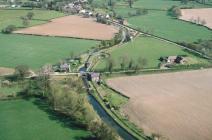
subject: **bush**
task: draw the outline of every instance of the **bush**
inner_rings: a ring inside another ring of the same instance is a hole
[[[178,17],[177,18],[181,16],[181,12],[180,8],[176,6],[172,6],[168,11],[168,14],[174,17]]]
[[[142,9],[140,8],[136,10],[136,14],[137,16],[141,15],[145,15],[148,14],[148,10],[146,9]]]
[[[3,28],[2,33],[9,34],[13,32],[16,28],[14,25],[11,25],[7,26],[4,30]]]

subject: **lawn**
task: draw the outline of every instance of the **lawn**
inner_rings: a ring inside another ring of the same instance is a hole
[[[10,101],[0,101],[0,139],[5,140],[79,140],[80,138],[84,138],[90,136],[90,132],[84,130],[78,127],[63,117],[63,118],[59,117],[58,115],[54,114],[47,109],[45,104],[40,101],[34,100],[14,100]]]
[[[175,19],[170,16],[168,16],[166,11],[148,11],[150,12],[146,15],[142,16],[138,16],[130,18],[128,18],[128,22],[130,25],[131,26],[135,28],[139,28],[144,31],[150,31],[154,34],[161,37],[174,41],[179,42],[184,42],[182,41],[189,42],[194,42],[198,40],[199,39],[206,40],[211,39],[212,35],[212,31],[204,27],[194,24]]]
[[[25,15],[29,12],[33,12],[34,14],[34,16],[32,20],[30,20],[30,22],[29,26],[31,26],[48,22],[50,19],[59,17],[64,16],[64,14],[59,12],[47,10],[39,10],[21,9],[12,9],[4,10],[0,9],[0,30],[4,28],[9,25],[15,25],[17,27],[23,27],[22,22],[23,21],[19,18],[22,16],[27,16]]]
[[[85,52],[91,48],[91,47],[95,47],[98,42],[97,41],[85,40],[73,39],[69,38],[47,37],[36,36],[26,35],[14,35],[16,34],[6,35],[0,34],[0,57],[1,55],[0,63],[0,67],[9,67],[13,68],[18,65],[22,64],[27,65],[31,68],[36,69],[46,64],[52,64],[58,62],[64,58],[68,57],[70,54],[70,52],[74,52],[75,55]]]
[[[199,58],[185,51],[181,48],[175,45],[149,37],[141,37],[137,38],[132,42],[127,43],[120,47],[112,49],[114,50],[110,52],[111,56],[115,63],[114,68],[115,69],[119,69],[121,68],[120,63],[120,57],[125,56],[129,59],[133,59],[135,63],[139,57],[145,58],[147,61],[146,69],[147,68],[157,68],[160,61],[158,60],[161,56],[166,57],[164,56],[182,55],[186,55],[191,59],[190,64],[202,63],[206,63],[206,60],[202,59]],[[106,66],[106,59],[104,59],[99,61],[94,69],[97,70],[104,70],[104,69]]]

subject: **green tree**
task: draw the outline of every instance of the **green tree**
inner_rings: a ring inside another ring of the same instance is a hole
[[[106,69],[107,69],[111,74],[115,63],[114,62],[114,61],[110,56],[107,61]]]
[[[6,28],[2,29],[2,33],[9,34],[13,32],[16,28],[14,25],[8,25]]]
[[[128,68],[129,70],[133,68],[134,64],[134,60],[132,59],[130,59],[128,66]]]
[[[177,17],[180,17],[182,14],[180,8],[176,6],[172,6],[168,11],[171,16],[179,18]]]
[[[27,76],[29,75],[29,67],[25,65],[19,65],[15,67],[15,71],[14,76],[15,74],[17,78],[21,80],[22,80]]]
[[[30,23],[27,17],[21,17],[23,26],[28,26]]]
[[[33,12],[28,12],[26,16],[30,21],[33,17],[34,15],[34,13]]]

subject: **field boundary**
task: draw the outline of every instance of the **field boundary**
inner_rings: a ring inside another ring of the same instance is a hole
[[[13,33],[11,34],[22,35],[28,36],[27,35],[31,36],[35,36],[46,37],[51,37],[64,38],[70,38],[74,39],[85,40],[98,41],[103,41],[99,39],[92,39],[86,38],[74,37],[62,36],[58,36],[44,35],[33,34],[19,33]],[[45,23],[44,22],[44,24],[45,24]],[[36,26],[36,25],[35,24],[35,26]]]
[[[136,132],[132,129],[126,126],[128,125],[122,121],[116,114],[108,109],[104,104],[100,96],[98,91],[94,85],[93,84],[92,82],[91,84],[92,86],[95,91],[93,91],[97,93],[97,95],[96,96],[92,94],[91,95],[102,107],[106,112],[117,124],[118,125],[129,134],[135,138],[135,139],[142,140],[151,140],[151,139],[144,135],[142,135],[137,132]],[[132,132],[134,133],[137,135],[131,134],[133,133]],[[113,117],[115,116],[116,118]],[[117,121],[119,120],[120,122]],[[132,131],[131,133],[130,131],[131,131]],[[96,97],[97,96],[99,97]]]
[[[185,46],[180,45],[180,43],[164,38],[159,36],[155,35],[142,31],[139,30],[135,28],[128,25],[122,25],[117,22],[118,21],[110,20],[110,22],[113,22],[111,23],[116,24],[122,27],[134,30],[140,33],[145,34],[156,39],[167,42],[168,43],[174,44],[181,48],[185,49],[189,51],[199,55],[203,57],[204,58],[211,60],[212,60],[212,57],[210,57],[196,50],[189,48]]]

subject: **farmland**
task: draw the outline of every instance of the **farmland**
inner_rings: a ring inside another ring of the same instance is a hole
[[[134,3],[134,7],[144,8],[149,9],[167,10],[168,9],[174,5],[181,7],[189,7],[196,8],[207,7],[207,5],[200,4],[193,1],[189,2],[186,4],[181,3],[181,1],[179,0],[180,1],[168,0],[156,0],[158,1],[152,0],[140,0],[142,1],[137,1]]]
[[[127,19],[130,26],[134,27],[135,28],[139,28],[144,31],[149,32],[160,37],[161,37],[177,42],[186,42],[191,43],[197,41],[198,39],[207,40],[211,39],[212,33],[211,31],[204,27],[196,25],[197,24],[188,23],[174,18],[168,15],[166,11],[148,11],[150,12],[146,15],[133,17]]]
[[[16,31],[15,33],[31,34],[38,35],[58,36],[75,37],[79,38],[92,39],[105,40],[109,40],[113,38],[114,34],[118,32],[118,31],[115,27],[103,24],[98,23],[91,18],[83,18],[79,16],[68,16],[64,17],[55,19],[50,22],[46,24],[41,25],[28,28]]]
[[[21,64],[27,65],[33,69],[37,69],[46,64],[50,64],[59,62],[60,60],[69,56],[70,52],[74,52],[76,56],[77,55],[81,53],[85,52],[93,47],[95,47],[98,42],[89,40],[83,40],[66,38],[46,37],[35,36],[25,35],[6,35],[0,34],[0,43],[1,41],[0,50],[0,55],[1,57],[0,62],[0,66],[3,67],[9,67],[13,68],[17,66],[18,65],[23,65]]]
[[[208,140],[211,138],[212,124],[211,125],[212,120],[210,116],[212,115],[211,106],[212,106],[211,102],[212,98],[211,94],[212,70],[211,69],[207,70],[202,70],[186,72],[182,72],[163,74],[147,75],[143,76],[123,77],[108,80],[108,84],[113,88],[117,90],[130,98],[129,102],[122,110],[128,115],[130,119],[142,128],[143,128],[146,133],[152,133],[152,132],[161,134],[161,135],[173,140],[186,140],[190,139],[195,140],[203,139]]]
[[[10,68],[0,67],[0,76],[6,75],[10,75],[10,74],[14,73],[14,69]]]
[[[48,106],[38,100],[34,100],[32,99],[30,100],[22,100],[4,101],[0,101],[0,138],[4,140],[40,140],[46,140],[47,138],[53,140],[61,140],[59,139],[68,140],[75,140],[87,137],[91,134],[90,133],[78,127],[73,123],[69,122],[68,120],[48,111]]]
[[[191,64],[200,63],[206,63],[206,60],[199,58],[190,54],[186,52],[181,48],[175,45],[162,41],[150,37],[146,37],[143,36],[136,38],[133,42],[129,42],[121,46],[122,47],[115,48],[110,52],[109,52],[111,57],[115,62],[114,70],[115,69],[120,69],[120,57],[125,56],[129,59],[133,59],[136,62],[139,57],[145,58],[147,61],[147,65],[144,67],[147,68],[157,68],[159,63],[160,63],[159,58],[162,56],[182,55],[186,55],[192,58]],[[95,70],[103,70],[106,66],[106,59],[103,59],[96,65]]]
[[[33,18],[30,22],[29,26],[38,25],[36,24],[41,24],[45,23],[54,18],[60,17],[65,15],[64,14],[59,12],[47,10],[38,10],[20,9],[16,9],[18,10],[12,9],[5,10],[0,9],[0,30],[4,28],[9,25],[15,25],[15,26],[20,28],[25,27],[22,24],[22,20],[20,18],[21,16],[25,16],[28,12],[32,12],[34,13],[34,17]]]
[[[194,22],[195,21],[200,22],[200,23],[205,21],[205,26],[211,29],[212,29],[212,15],[207,13],[212,13],[212,8],[206,8],[202,9],[183,9],[181,10],[182,14],[183,15],[179,18],[186,21]]]

